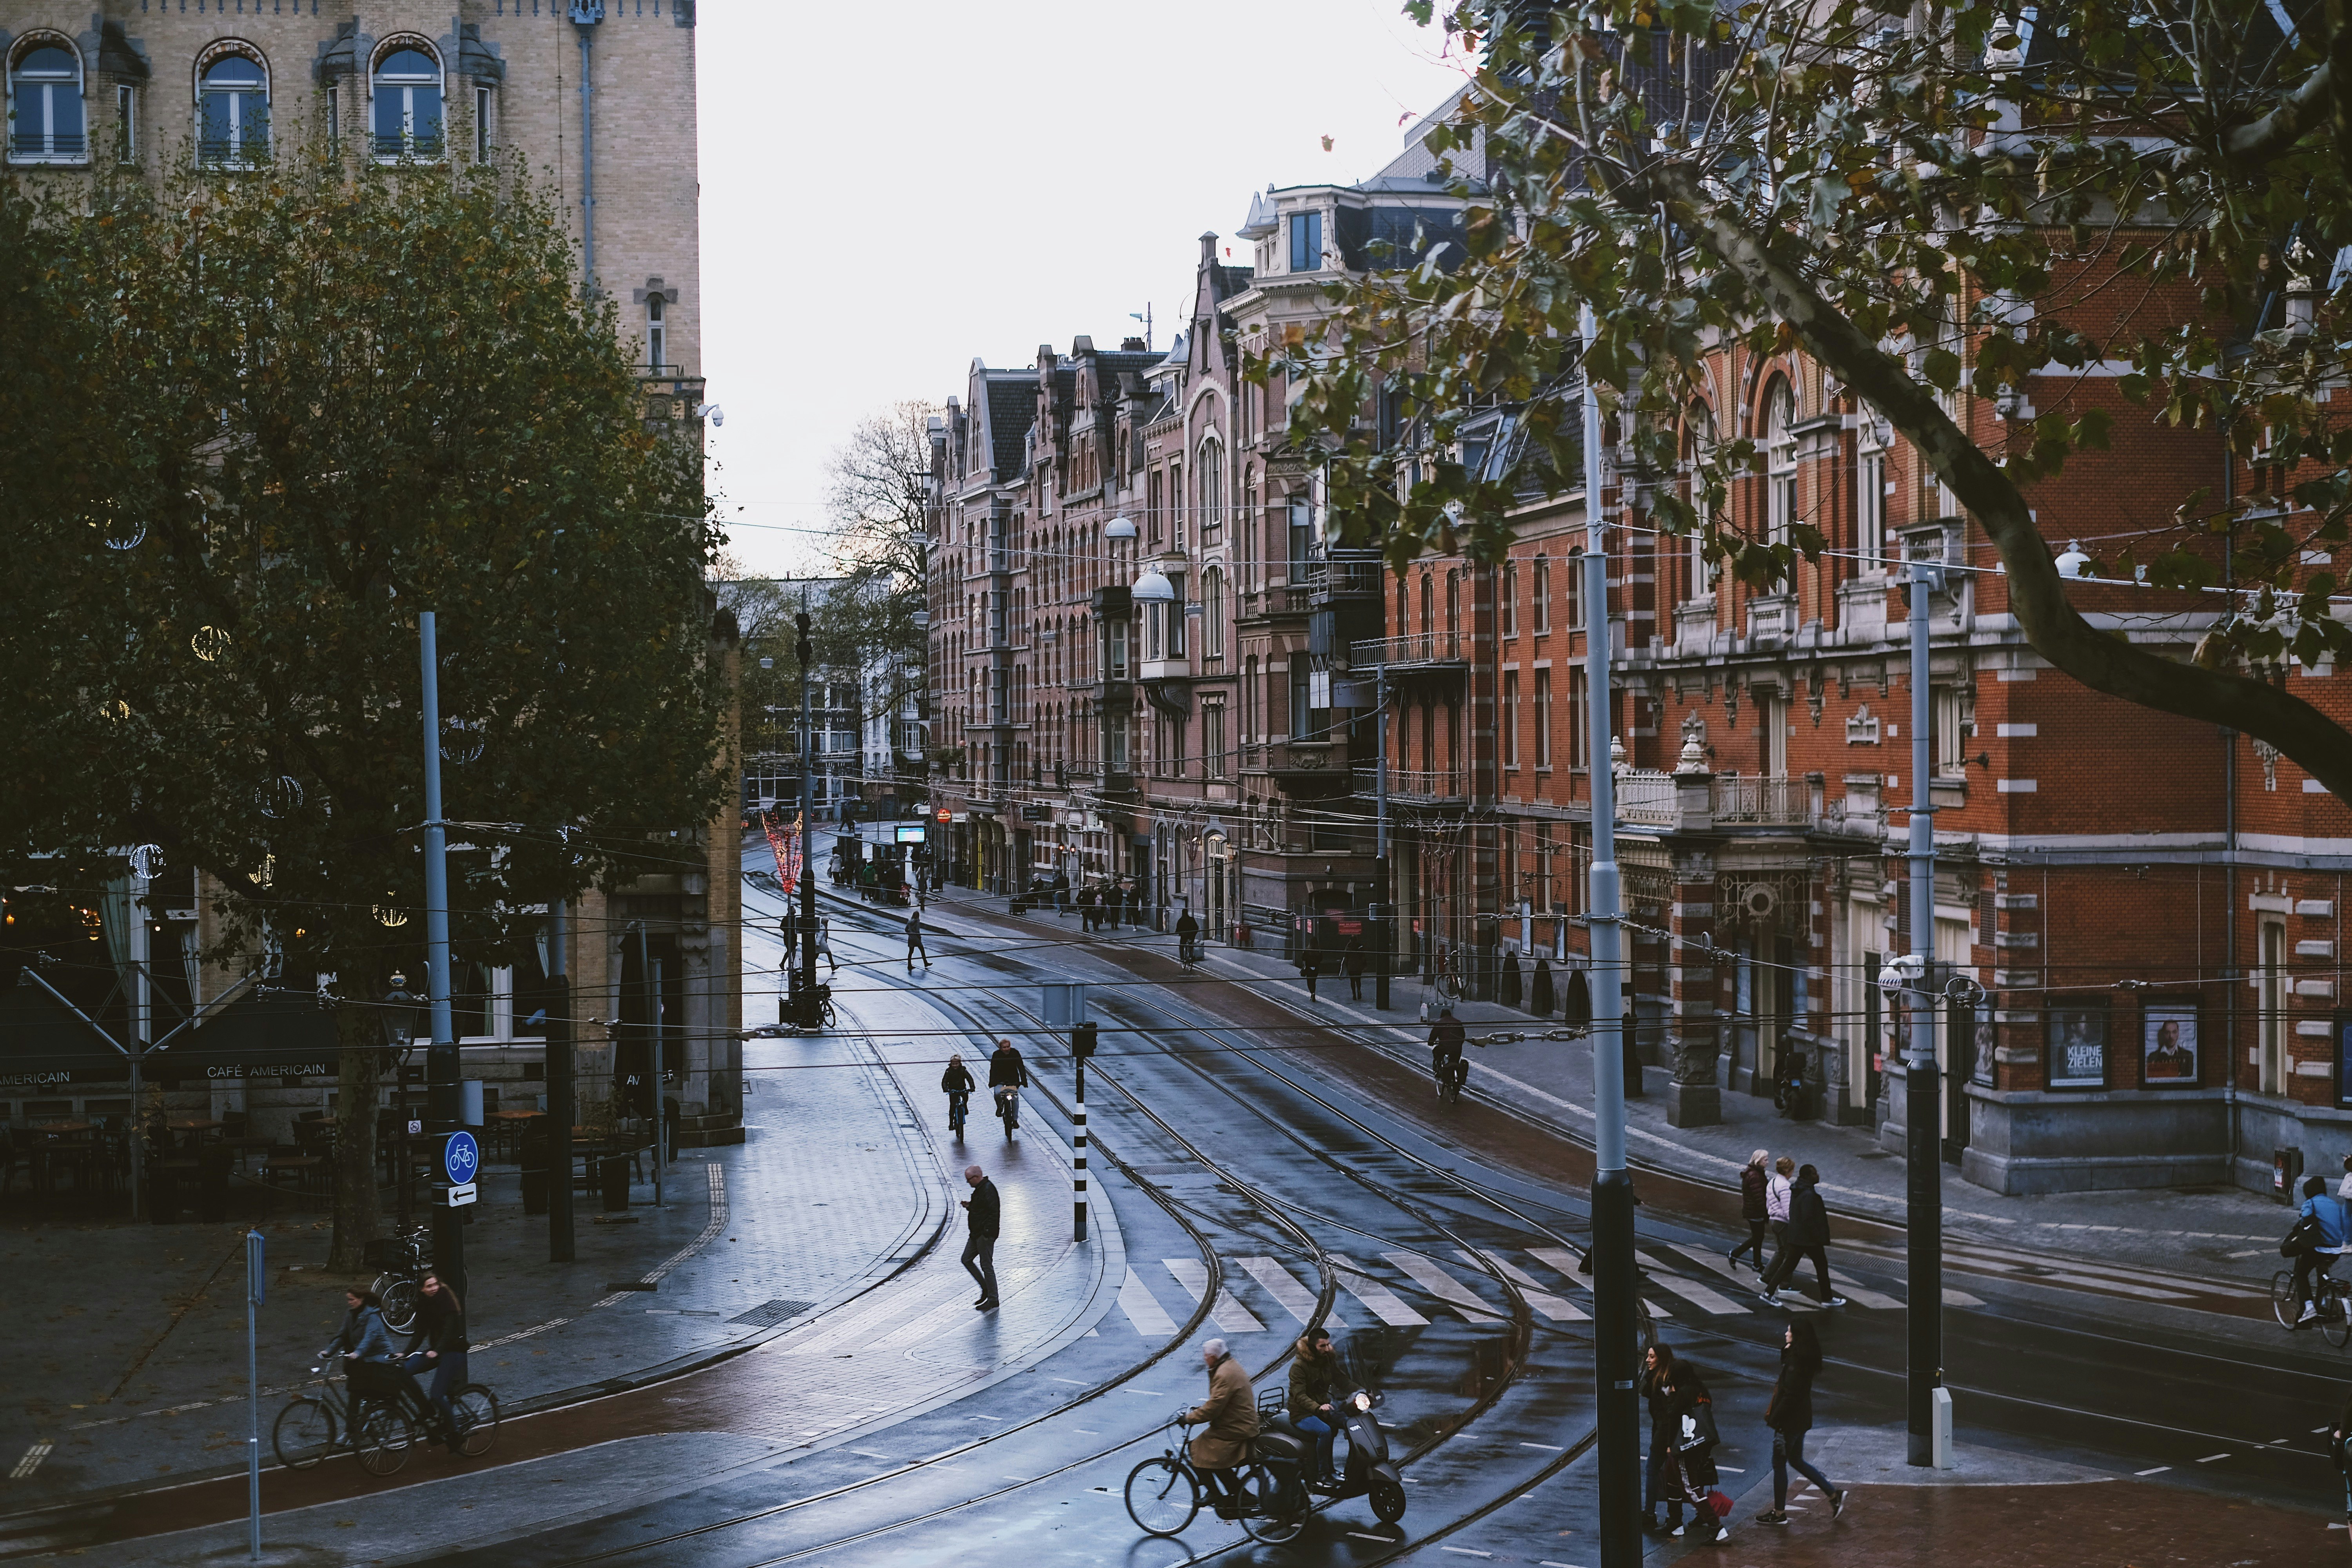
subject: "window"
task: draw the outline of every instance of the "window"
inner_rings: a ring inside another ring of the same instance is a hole
[[[1222,446],[1213,439],[1202,444],[1195,472],[1198,489],[1196,514],[1203,532],[1221,526],[1223,520],[1223,466]]]
[[[1759,729],[1759,771],[1768,777],[1785,778],[1788,771],[1787,744],[1790,725],[1788,702],[1784,697],[1759,697],[1755,705]]]
[[[116,88],[117,121],[115,130],[115,152],[118,163],[129,164],[137,162],[136,109],[137,101],[136,88],[122,83]]]
[[[11,114],[10,159],[16,162],[81,162],[87,153],[79,58],[72,49],[55,44],[38,43],[18,58],[10,72]]]
[[[200,163],[218,166],[243,166],[267,160],[269,151],[268,78],[259,62],[248,57],[230,54],[215,60],[204,70],[199,99],[198,148]]]
[[[1517,634],[1517,594],[1518,575],[1517,563],[1506,563],[1502,574],[1501,603],[1499,606],[1500,634],[1505,638],[1516,637]]]
[[[383,56],[377,65],[373,84],[373,124],[374,153],[379,159],[438,158],[443,149],[443,109],[441,71],[437,61],[420,48],[402,46]]]
[[[1694,411],[1691,422],[1690,447],[1690,503],[1696,515],[1688,544],[1686,598],[1694,600],[1705,597],[1712,588],[1711,575],[1705,553],[1705,542],[1712,520],[1703,468],[1712,460],[1715,440],[1711,417],[1704,408]]]
[[[1446,575],[1445,607],[1445,657],[1454,657],[1459,633],[1461,573],[1457,570],[1449,570]]]
[[[1171,574],[1170,578],[1173,597],[1164,607],[1168,619],[1167,658],[1183,658],[1186,655],[1186,634],[1187,616],[1183,579],[1180,574]]]
[[[1583,552],[1571,552],[1567,561],[1564,575],[1563,598],[1566,626],[1572,631],[1584,626],[1583,602],[1586,574]]]
[[[1931,687],[1931,710],[1934,727],[1931,738],[1934,776],[1949,778],[1965,774],[1966,762],[1963,749],[1967,728],[1962,692],[1950,687]]]
[[[1309,672],[1303,655],[1295,653],[1288,671],[1290,738],[1294,741],[1306,741],[1318,738],[1310,721]]]
[[[1225,709],[1223,703],[1206,703],[1202,709],[1202,759],[1205,777],[1221,779],[1228,776],[1225,731]]]
[[[1171,460],[1168,472],[1168,496],[1171,511],[1171,542],[1180,548],[1185,544],[1185,520],[1183,470],[1181,461]]]
[[[1506,671],[1503,678],[1503,742],[1504,767],[1515,770],[1518,765],[1520,677],[1517,671]]]
[[[1767,398],[1765,438],[1767,474],[1767,535],[1769,542],[1788,542],[1791,524],[1797,520],[1797,468],[1794,426],[1796,415],[1794,396],[1787,379],[1776,380]]]
[[[1323,256],[1321,217],[1319,213],[1293,214],[1289,219],[1290,259],[1288,270],[1295,273],[1320,270]]]
[[[1855,515],[1856,519],[1856,551],[1863,558],[1859,570],[1874,575],[1883,570],[1882,557],[1885,540],[1886,455],[1884,447],[1876,445],[1873,423],[1865,423],[1864,439],[1867,443],[1859,455],[1856,471]]]
[[[1150,542],[1158,544],[1161,537],[1162,517],[1163,473],[1155,467],[1147,475],[1147,506],[1148,535]]]
[[[1533,571],[1532,620],[1534,636],[1543,636],[1550,631],[1550,564],[1548,558],[1538,556],[1535,562]]]
[[[2284,961],[2284,923],[2265,921],[2260,927],[2257,977],[2259,1043],[2257,1051],[2260,1092],[2280,1094],[2284,1078],[2286,983]]]
[[[1292,501],[1289,506],[1286,578],[1289,586],[1304,587],[1310,577],[1314,540],[1313,535],[1311,504],[1304,500]]]
[[[1573,769],[1590,766],[1589,721],[1587,711],[1587,683],[1585,670],[1577,668],[1570,672],[1569,721],[1568,748],[1570,766]]]
[[[1534,679],[1534,722],[1536,766],[1540,769],[1549,769],[1552,764],[1552,690],[1551,671],[1548,668],[1536,670]]]
[[[653,374],[659,375],[667,363],[666,353],[665,300],[661,290],[648,289],[646,302],[646,350],[648,369]]]
[[[475,110],[474,119],[475,157],[477,162],[488,162],[490,156],[491,132],[492,89],[477,87],[474,97]]]
[[[1224,654],[1224,575],[1219,568],[1213,566],[1204,570],[1202,581],[1202,652],[1204,658],[1222,658]]]

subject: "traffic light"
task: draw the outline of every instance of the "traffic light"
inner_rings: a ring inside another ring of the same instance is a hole
[[[813,649],[810,638],[810,616],[806,611],[795,612],[794,622],[797,635],[796,654],[798,661],[805,670],[813,661]]]
[[[1091,1020],[1074,1025],[1071,1037],[1074,1056],[1081,1061],[1092,1058],[1096,1053],[1097,1046],[1097,1026]]]

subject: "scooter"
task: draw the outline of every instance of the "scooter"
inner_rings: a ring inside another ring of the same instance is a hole
[[[1360,1389],[1335,1397],[1332,1406],[1348,1446],[1348,1456],[1335,1485],[1326,1486],[1316,1480],[1307,1480],[1306,1489],[1318,1497],[1334,1502],[1367,1496],[1376,1515],[1383,1523],[1394,1523],[1404,1515],[1408,1504],[1400,1472],[1390,1458],[1385,1433],[1372,1413],[1379,1404],[1379,1395]],[[1268,1429],[1286,1436],[1302,1446],[1298,1462],[1304,1470],[1311,1470],[1310,1442],[1284,1411],[1269,1412]]]

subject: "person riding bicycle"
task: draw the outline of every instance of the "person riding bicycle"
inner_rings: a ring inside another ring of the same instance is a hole
[[[1198,940],[1201,928],[1199,922],[1188,909],[1178,919],[1174,929],[1179,939],[1179,961],[1187,963],[1199,962],[1200,956]]]
[[[407,1401],[412,1385],[399,1369],[400,1352],[382,1317],[380,1299],[371,1290],[346,1289],[347,1313],[335,1339],[319,1352],[322,1359],[340,1355],[344,1362],[356,1426],[359,1405],[372,1399],[397,1405]]]
[[[950,1131],[955,1126],[968,1104],[969,1097],[975,1088],[975,1081],[959,1052],[952,1054],[940,1081],[941,1089],[950,1098]]]
[[[1225,1341],[1213,1337],[1202,1345],[1202,1360],[1210,1379],[1210,1394],[1199,1406],[1178,1413],[1177,1421],[1184,1426],[1205,1426],[1206,1430],[1189,1443],[1190,1460],[1215,1499],[1215,1511],[1221,1519],[1237,1518],[1243,1502],[1234,1471],[1248,1458],[1251,1442],[1258,1434],[1258,1417],[1253,1387],[1247,1372],[1228,1353]]]
[[[2340,1200],[2326,1194],[2324,1179],[2315,1176],[2306,1179],[2291,1241],[2302,1231],[2309,1239],[2295,1254],[2293,1284],[2295,1300],[2301,1303],[2296,1328],[2315,1321],[2319,1316],[2315,1297],[2315,1276],[2326,1276],[2336,1258],[2352,1247],[2352,1218]]]
[[[467,1383],[468,1342],[462,1304],[454,1290],[432,1272],[422,1280],[417,1327],[409,1348],[408,1370],[419,1376],[429,1376],[430,1384],[420,1409],[426,1418],[428,1431],[436,1424],[447,1450],[455,1455],[462,1450],[452,1395]]]
[[[990,1059],[988,1085],[1000,1107],[1019,1089],[1029,1087],[1031,1082],[1023,1056],[1008,1038],[1000,1037]]]
[[[1443,1009],[1429,1036],[1433,1073],[1441,1086],[1453,1088],[1457,1094],[1466,1079],[1467,1065],[1463,1056],[1467,1032],[1448,1006]]]

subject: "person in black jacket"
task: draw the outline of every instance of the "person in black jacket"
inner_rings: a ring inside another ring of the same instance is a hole
[[[1760,1276],[1768,1263],[1762,1247],[1770,1220],[1767,1199],[1770,1157],[1768,1150],[1757,1149],[1740,1175],[1743,1219],[1748,1224],[1750,1233],[1747,1241],[1728,1251],[1727,1261],[1736,1266],[1742,1253],[1753,1250],[1755,1267]]]
[[[959,1052],[951,1054],[950,1062],[943,1072],[940,1088],[951,1099],[950,1130],[954,1131],[956,1103],[960,1099],[968,1107],[969,1097],[975,1088],[975,1081]]]
[[[1645,1354],[1641,1388],[1651,1419],[1651,1445],[1645,1476],[1646,1530],[1656,1536],[1682,1529],[1682,1493],[1675,1469],[1675,1425],[1670,1415],[1675,1353],[1663,1341],[1653,1344]],[[1666,1517],[1662,1521],[1657,1510],[1662,1500],[1666,1504]]]
[[[1695,1363],[1678,1358],[1669,1374],[1667,1408],[1675,1446],[1675,1464],[1683,1496],[1695,1509],[1691,1530],[1719,1545],[1730,1534],[1725,1517],[1717,1512],[1711,1498],[1720,1476],[1712,1456],[1718,1441],[1711,1397]],[[1668,1531],[1670,1536],[1682,1536],[1684,1528],[1677,1524]]]
[[[1779,1377],[1766,1413],[1766,1424],[1773,1434],[1772,1456],[1774,1506],[1758,1517],[1759,1523],[1787,1525],[1788,1470],[1792,1468],[1810,1479],[1831,1503],[1832,1520],[1842,1515],[1847,1500],[1847,1492],[1833,1486],[1820,1469],[1804,1458],[1803,1443],[1813,1419],[1811,1387],[1823,1362],[1812,1323],[1797,1320],[1786,1330]]]
[[[438,1415],[443,1441],[451,1454],[461,1452],[452,1400],[454,1392],[467,1384],[468,1342],[463,1308],[456,1292],[434,1274],[427,1273],[422,1281],[417,1324],[410,1352],[424,1346],[419,1375],[429,1376],[427,1415]]]
[[[1812,1164],[1801,1166],[1791,1192],[1790,1219],[1784,1241],[1762,1283],[1761,1299],[1769,1305],[1780,1306],[1778,1292],[1781,1284],[1791,1281],[1801,1261],[1810,1257],[1815,1267],[1822,1305],[1833,1308],[1846,1305],[1844,1300],[1832,1292],[1825,1252],[1830,1235],[1826,1207],[1818,1192],[1819,1175]]]
[[[980,1287],[982,1295],[974,1303],[975,1310],[985,1311],[998,1307],[998,1288],[992,1259],[993,1249],[1001,1228],[1001,1198],[998,1191],[977,1163],[966,1167],[964,1174],[972,1194],[960,1205],[968,1211],[968,1239],[961,1259]]]

